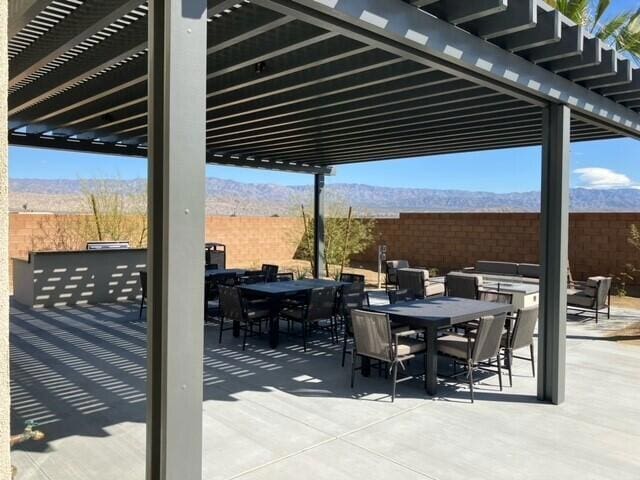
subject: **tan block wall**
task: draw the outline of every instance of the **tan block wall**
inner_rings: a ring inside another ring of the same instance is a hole
[[[227,264],[231,266],[236,265],[248,265],[252,263],[273,262],[291,260],[302,237],[303,224],[301,219],[285,217],[233,217],[211,216],[206,219],[205,241],[213,241],[226,244],[228,251]],[[10,214],[10,257],[27,258],[30,250],[56,249],[51,240],[55,235],[55,229],[65,222],[56,222],[54,216],[43,214]],[[77,244],[74,248],[84,248],[84,245]],[[68,216],[70,221],[80,216]]]
[[[473,265],[477,259],[538,263],[539,214],[527,213],[407,213],[396,219],[379,219],[376,224],[377,243],[387,244],[389,259],[406,259],[412,264],[437,268],[443,271]],[[575,213],[570,215],[569,259],[572,272],[576,280],[597,274],[619,274],[629,262],[640,268],[640,255],[627,241],[631,224],[640,225],[640,213]],[[377,259],[377,247],[373,246],[355,260],[374,263]],[[635,283],[640,283],[640,277]]]
[[[375,263],[377,243],[387,243],[388,257],[408,259],[412,264],[435,267],[443,271],[471,265],[480,259],[538,263],[538,215],[526,213],[449,213],[443,214],[402,214],[397,219],[380,219],[376,221],[376,244],[366,251],[353,260]],[[292,259],[303,233],[302,221],[298,218],[280,217],[235,217],[211,216],[206,219],[205,239],[226,244],[228,249],[227,266],[258,266],[264,262],[282,263]],[[573,275],[578,279],[595,274],[619,274],[629,262],[640,267],[640,255],[626,242],[632,222],[640,226],[640,213],[577,213],[570,216],[570,262]],[[30,249],[38,248],[50,216],[38,215],[12,214],[10,218],[10,257],[26,258]]]
[[[259,266],[263,263],[276,263],[293,259],[295,253],[303,234],[303,223],[301,219],[289,217],[235,217],[207,216],[205,237],[208,242],[214,241],[225,244],[227,248],[227,266],[241,265],[246,266],[253,264]]]

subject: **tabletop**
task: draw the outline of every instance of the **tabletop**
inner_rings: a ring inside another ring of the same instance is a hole
[[[239,287],[244,290],[267,295],[283,295],[310,290],[315,288],[330,287],[339,287],[345,284],[347,282],[343,282],[321,279],[306,279],[302,280],[277,282],[260,283],[241,285]]]
[[[408,323],[414,326],[425,327],[443,327],[466,322],[484,316],[495,315],[509,312],[513,307],[508,304],[504,304],[453,297],[438,297],[428,299],[397,303],[392,305],[371,306],[366,309],[374,312],[387,313],[393,320]]]
[[[215,269],[213,270],[205,270],[205,277],[215,277],[213,276],[228,274],[243,275],[246,273],[246,269]]]

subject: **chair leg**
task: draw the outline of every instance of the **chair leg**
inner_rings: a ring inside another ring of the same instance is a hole
[[[468,378],[469,382],[470,392],[471,403],[474,403],[474,399],[473,378],[473,367],[471,363],[469,361],[468,368]]]
[[[598,323],[598,318],[599,314],[597,306],[596,305],[595,316],[595,322],[597,326]]]
[[[306,322],[302,322],[302,330],[303,346],[303,350],[305,353],[307,349],[306,344],[307,327],[307,323]]]
[[[219,342],[220,344],[222,340],[223,328],[224,322],[224,318],[221,314],[220,319],[219,337]]]
[[[534,378],[535,376],[535,365],[534,352],[534,348],[533,344],[534,343],[530,344],[530,352],[531,360],[532,374]]]
[[[509,380],[509,386],[512,387],[512,369],[513,357],[511,348],[505,350],[505,354],[509,356],[509,360],[507,364]]]
[[[504,390],[503,389],[502,375],[501,364],[499,356],[499,352],[497,358],[497,363],[498,375],[500,391]]]
[[[142,297],[141,300],[139,310],[139,316],[138,320],[141,320],[143,307],[144,307],[144,297]]]
[[[251,325],[252,324],[246,325],[245,323],[243,339],[243,343],[242,350],[244,351],[246,347],[247,332]]]
[[[341,365],[343,368],[345,364],[347,345],[347,334],[346,329],[345,329],[343,341],[342,357],[342,361]]]
[[[392,379],[393,383],[392,392],[392,402],[394,402],[396,394],[397,376],[397,367],[398,363],[397,362],[393,362],[392,369]]]
[[[351,362],[351,386],[352,390],[354,386],[355,375],[356,359],[357,355],[355,349],[355,347],[352,351]]]

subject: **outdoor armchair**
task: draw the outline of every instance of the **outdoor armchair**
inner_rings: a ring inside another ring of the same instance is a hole
[[[457,272],[452,272],[447,274],[445,280],[445,296],[473,299],[478,299],[479,293],[479,288],[482,284],[482,278],[480,275]]]
[[[397,270],[400,268],[409,268],[409,262],[405,260],[390,260],[385,262],[386,275],[385,280],[385,289],[388,290],[391,285],[394,289],[397,288]]]
[[[502,392],[502,375],[499,355],[505,322],[506,314],[491,316],[485,316],[480,319],[476,333],[472,336],[467,336],[452,334],[443,336],[437,339],[438,355],[444,356],[453,360],[454,364],[462,364],[466,366],[466,371],[462,372],[467,374],[470,391],[471,402],[474,403],[473,376],[474,370],[494,371],[489,367],[496,361],[500,389]]]
[[[610,294],[612,279],[611,277],[597,276],[589,277],[586,282],[572,282],[567,290],[567,301],[568,307],[582,311],[580,312],[591,311],[595,312],[595,322],[598,323],[599,313],[603,308],[607,308],[607,318],[610,318]]]
[[[406,290],[412,293],[417,298],[426,298],[425,279],[425,273],[423,270],[415,269],[398,269],[396,274],[397,276],[397,284],[399,289]]]
[[[281,282],[284,281],[292,281],[294,280],[294,276],[292,272],[288,272],[284,273],[278,273],[276,276],[276,280]]]
[[[421,332],[417,330],[406,330],[393,332],[390,319],[387,314],[365,311],[356,309],[351,312],[354,340],[354,349],[352,353],[351,388],[354,386],[356,362],[358,356],[380,361],[388,365],[391,373],[393,382],[392,393],[392,403],[395,399],[397,383],[414,378],[410,376],[397,380],[398,366],[404,369],[407,361],[426,351],[426,346],[424,342],[413,337]],[[426,380],[426,356],[425,358],[425,382]]]

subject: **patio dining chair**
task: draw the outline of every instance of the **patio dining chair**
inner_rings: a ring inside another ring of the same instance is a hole
[[[397,288],[397,270],[401,268],[409,268],[409,262],[405,260],[390,260],[385,262],[385,268],[386,272],[385,279],[385,290],[389,290],[389,287]]]
[[[311,327],[319,325],[321,321],[329,321],[328,329],[330,331],[332,342],[335,342],[336,330],[336,287],[322,287],[310,290],[307,295],[306,301],[300,304],[292,304],[282,309],[280,314],[283,319],[295,323],[300,323],[302,328],[303,349],[306,353],[307,347],[307,338]]]
[[[387,293],[389,300],[389,304],[395,304],[399,302],[407,302],[411,301],[416,300],[416,296],[412,291],[405,289],[399,289],[397,290],[389,290]]]
[[[473,376],[474,370],[482,370],[494,372],[491,368],[495,359],[500,389],[502,392],[502,375],[499,355],[505,323],[506,314],[481,317],[475,335],[468,336],[453,334],[446,335],[437,339],[437,345],[438,355],[453,359],[454,365],[459,364],[466,366],[466,371],[461,372],[467,374],[470,391],[471,402],[474,403]],[[454,374],[454,377],[462,373]]]
[[[356,364],[357,357],[366,357],[370,359],[377,360],[387,365],[392,376],[393,383],[391,396],[392,402],[395,400],[397,383],[413,378],[411,375],[398,380],[398,367],[405,369],[405,363],[421,354],[426,352],[426,342],[412,338],[421,332],[414,330],[406,330],[393,332],[390,319],[387,314],[354,309],[351,313],[351,317],[354,339],[354,348],[352,353],[351,372],[351,388],[354,387]],[[425,377],[426,382],[426,355],[424,359]]]
[[[204,316],[205,322],[213,318],[219,317],[220,312],[219,305],[219,289],[220,285],[231,286],[235,286],[237,279],[236,274],[230,272],[222,273],[209,277],[205,277],[204,311]]]
[[[343,321],[343,338],[342,361],[341,365],[344,367],[347,350],[348,339],[353,338],[353,332],[351,320],[351,311],[354,309],[362,309],[365,303],[365,298],[364,283],[355,282],[343,286],[341,290],[338,302],[338,314]]]
[[[360,283],[364,285],[365,283],[365,275],[350,273],[341,273],[340,277],[340,281],[342,282],[351,283]]]
[[[504,350],[504,354],[508,371],[510,387],[512,384],[512,370],[513,358],[528,360],[531,362],[532,376],[535,377],[535,364],[533,340],[533,336],[538,318],[538,306],[534,305],[523,309],[519,309],[515,317],[514,322],[513,329],[508,328],[507,333],[502,335],[501,346]],[[512,353],[516,350],[522,349],[527,347],[529,348],[530,354],[529,358],[515,355]]]
[[[504,304],[513,304],[513,294],[505,292],[500,292],[496,290],[490,290],[482,289],[478,291],[478,300]],[[475,319],[461,324],[456,325],[453,329],[455,331],[461,331],[466,335],[473,335],[476,333],[479,323],[479,319]],[[509,331],[508,326],[513,318],[511,317],[509,312],[506,319],[504,335],[506,335]]]
[[[147,271],[141,270],[139,273],[140,282],[141,290],[141,298],[139,310],[139,316],[138,320],[141,320],[143,308],[147,307],[146,306],[147,294]]]
[[[273,282],[277,281],[278,269],[279,269],[278,265],[264,264],[263,264],[261,268],[261,272],[265,275],[265,281],[268,282]]]
[[[278,273],[276,277],[277,281],[281,282],[286,281],[292,281],[294,280],[294,276],[292,272],[287,272],[283,273]]]
[[[253,335],[254,331],[253,326],[269,320],[271,312],[268,308],[256,308],[244,300],[241,290],[237,287],[221,285],[219,287],[220,315],[219,343],[221,343],[223,331],[231,329],[234,327],[224,328],[225,321],[238,322],[241,330],[243,330],[243,341],[242,350],[246,349],[246,342],[248,334]]]
[[[397,276],[397,281],[398,289],[406,290],[412,293],[415,298],[426,298],[425,281],[425,275],[423,270],[407,270],[399,269],[396,274]]]
[[[478,299],[479,295],[479,288],[482,283],[482,277],[478,275],[459,272],[451,272],[445,276],[445,296],[473,299]]]
[[[241,284],[246,285],[260,283],[265,283],[266,279],[266,275],[260,271],[248,271],[243,275],[238,278],[238,283]]]

